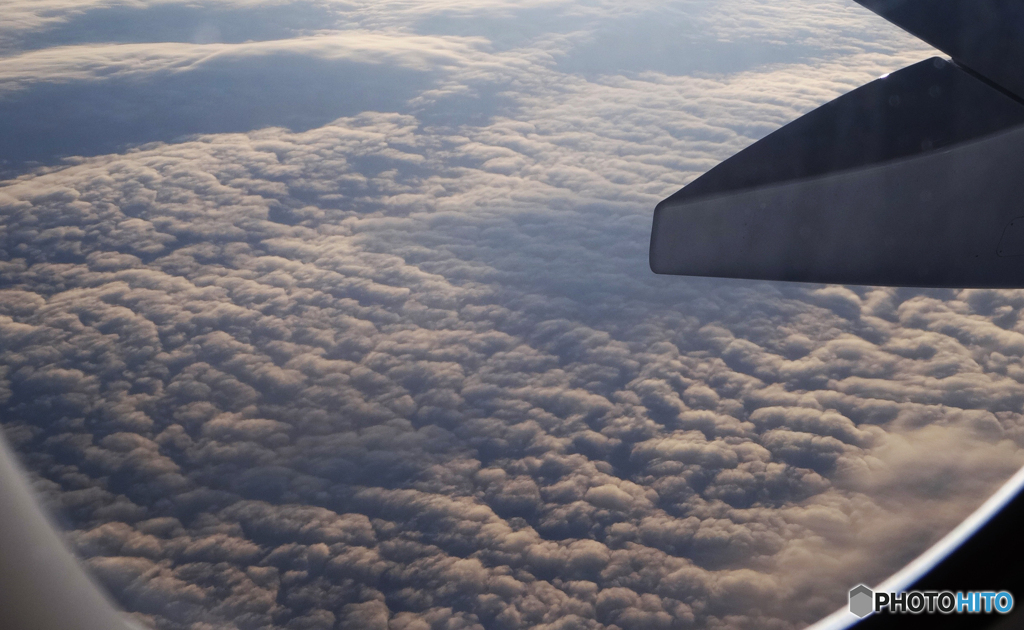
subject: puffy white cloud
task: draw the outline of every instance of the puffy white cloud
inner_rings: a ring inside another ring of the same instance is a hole
[[[486,155],[448,172],[434,152],[452,145],[415,134],[416,122],[399,116],[370,115],[301,134],[271,130],[157,147],[20,179],[5,190],[4,354],[8,426],[35,470],[57,484],[47,492],[70,513],[80,547],[127,606],[168,627],[230,621],[241,627],[327,624],[494,624],[501,627],[572,624],[737,626],[811,621],[836,604],[848,579],[879,579],[953,524],[1020,462],[1012,364],[1020,358],[999,301],[1016,299],[1013,292],[951,293],[805,288],[650,277],[627,261],[643,251],[644,226],[612,230],[637,214],[630,204],[555,210],[512,199],[503,209],[466,203],[462,213],[436,207],[423,177],[403,164],[430,165],[429,182],[443,182],[450,195],[490,195],[511,177],[486,171]],[[396,171],[360,185],[379,190],[345,204],[347,155],[388,160]],[[322,201],[294,200],[287,190],[322,180]],[[284,224],[271,212],[318,208]],[[388,191],[417,196],[414,202],[387,203]],[[511,255],[507,243],[538,252],[538,256]],[[576,282],[589,273],[605,283]]]
[[[99,44],[52,47],[0,58],[0,91],[9,92],[40,82],[61,82],[123,78],[161,73],[178,73],[200,70],[208,64],[229,64],[288,54],[333,61],[352,61],[425,71],[462,63],[487,41],[481,38],[431,37],[368,31],[345,31],[343,32],[278,40],[229,44],[195,44],[189,43]]]

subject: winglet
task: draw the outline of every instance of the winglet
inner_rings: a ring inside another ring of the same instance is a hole
[[[1013,94],[1016,98],[1024,100],[1024,22],[1024,3],[1019,0],[854,0],[861,5],[952,57],[956,63]]]

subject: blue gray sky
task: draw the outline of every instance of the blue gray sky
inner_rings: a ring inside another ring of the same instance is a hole
[[[845,0],[637,2],[402,2],[13,0],[0,25],[0,276],[0,414],[4,430],[90,569],[128,611],[159,630],[790,629],[803,628],[842,605],[851,584],[881,581],[948,531],[1024,463],[1022,292],[909,290],[655,277],[646,266],[653,204],[721,160],[793,118],[873,78],[934,53],[876,17]]]

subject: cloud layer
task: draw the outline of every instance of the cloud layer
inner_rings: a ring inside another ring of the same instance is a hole
[[[698,2],[675,7],[717,26],[716,39],[761,38],[803,42],[789,62],[690,75],[619,70],[600,73],[564,65],[625,8],[599,4],[586,29],[536,35],[503,45],[462,32],[424,33],[431,17],[519,11],[503,4],[417,5],[393,13],[359,6],[343,12],[359,30],[237,44],[80,44],[102,61],[47,49],[0,58],[0,75],[24,95],[44,84],[102,86],[129,67],[150,82],[171,72],[208,82],[203,67],[255,57],[270,69],[285,55],[371,65],[387,78],[410,70],[427,78],[394,104],[321,124],[204,135],[35,169],[0,188],[0,391],[4,428],[91,568],[129,610],[159,629],[358,628],[401,630],[480,628],[799,628],[838,608],[850,583],[880,581],[947,531],[1021,465],[1024,327],[1017,317],[1024,295],[1006,291],[925,291],[785,285],[653,277],[645,266],[651,205],[718,160],[819,103],[927,52],[893,53],[900,36],[884,34],[854,49],[874,22],[852,9],[823,22],[834,4],[745,3],[715,9]],[[99,4],[25,11],[25,33],[99,9]],[[830,37],[835,49],[810,59],[807,52]],[[535,8],[572,13],[561,4]]]

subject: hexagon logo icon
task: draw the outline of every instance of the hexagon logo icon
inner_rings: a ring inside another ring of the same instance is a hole
[[[850,612],[859,617],[862,618],[871,613],[873,608],[873,591],[865,585],[861,584],[851,590],[849,594],[849,604]]]

